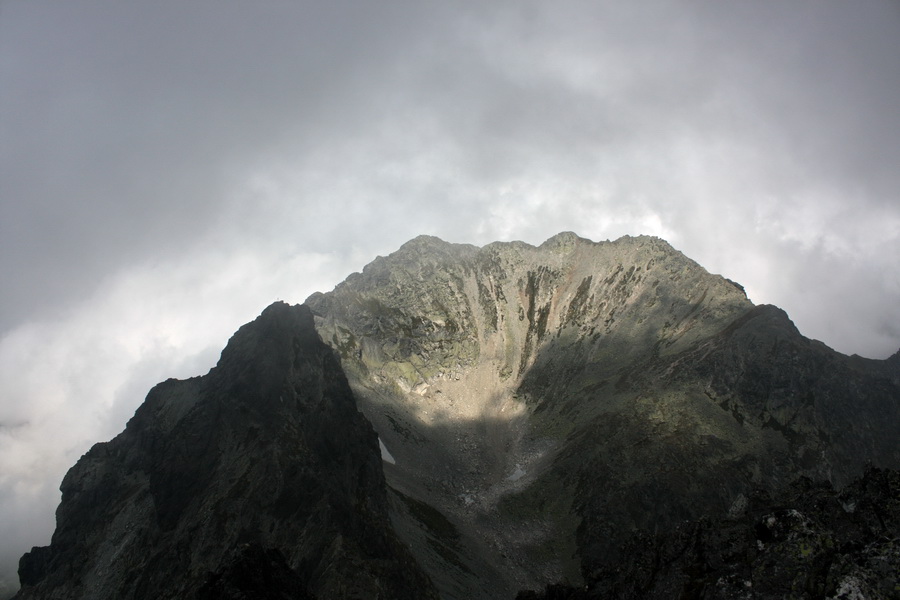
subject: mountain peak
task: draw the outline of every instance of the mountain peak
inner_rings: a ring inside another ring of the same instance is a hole
[[[668,527],[680,519],[726,510],[736,497],[756,485],[778,486],[799,474],[845,482],[863,465],[856,459],[870,443],[844,426],[881,413],[879,460],[900,464],[887,424],[898,414],[897,402],[862,381],[867,377],[836,353],[805,341],[784,312],[774,307],[754,307],[740,286],[708,271],[660,238],[642,235],[597,243],[564,231],[536,247],[522,242],[497,242],[478,248],[419,238],[328,293],[310,299],[319,333],[339,354],[364,411],[393,459],[385,474],[401,500],[393,516],[425,564],[441,566],[428,572],[440,590],[464,588],[468,597],[487,598],[533,585],[536,572],[550,579],[578,581],[579,567],[559,557],[572,556],[577,543],[584,568],[589,571],[600,556],[613,556],[624,530]],[[843,376],[870,390],[845,404],[831,390]],[[563,543],[553,561],[534,549]],[[524,522],[545,537],[523,536]],[[862,402],[869,407],[855,415],[845,409]],[[428,528],[439,518],[446,536]]]
[[[429,235],[420,235],[405,243],[401,246],[395,254],[416,253],[438,253],[443,254],[477,249],[476,247],[468,244],[458,244],[445,241],[438,237]]]
[[[736,283],[709,272],[659,238],[641,236],[596,243],[564,231],[536,247],[522,242],[496,242],[480,248],[421,235],[349,277],[331,292],[314,294],[300,307],[277,302],[231,337],[217,365],[206,376],[156,385],[118,438],[95,446],[66,474],[53,542],[22,557],[20,600],[61,597],[246,598],[264,591],[271,597],[361,598],[365,597],[494,599],[568,580],[576,597],[592,597],[597,574],[643,572],[644,558],[629,571],[628,543],[658,557],[657,548],[683,545],[684,522],[706,523],[742,507],[757,489],[775,493],[800,476],[841,486],[860,474],[865,466],[900,468],[898,354],[884,362],[847,357],[802,336],[781,308],[753,305]],[[696,587],[676,589],[684,574],[714,572],[689,551],[683,572],[663,574],[664,597],[696,594]],[[898,536],[895,524],[860,530],[857,548],[870,548],[871,535]],[[803,519],[782,510],[777,519],[803,533]],[[784,580],[767,589],[791,592],[796,581]],[[750,540],[755,552],[776,538]],[[736,590],[753,575],[740,570]]]
[[[579,236],[573,232],[569,231],[565,231],[557,234],[549,238],[539,246],[541,247],[552,248],[568,248],[580,243],[591,242],[588,240]]]
[[[331,598],[362,597],[435,598],[434,590],[392,530],[377,436],[358,410],[346,378],[332,350],[318,338],[309,307],[276,303],[266,308],[256,320],[240,328],[230,340],[218,364],[208,375],[184,381],[170,380],[155,387],[119,437],[94,446],[65,476],[56,532],[49,547],[34,549],[20,560],[23,587],[16,599],[67,597],[155,599],[210,597],[238,600],[265,592],[267,597],[302,597]]]

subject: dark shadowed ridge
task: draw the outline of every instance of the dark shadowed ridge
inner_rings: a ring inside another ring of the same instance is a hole
[[[64,478],[55,534],[49,547],[34,549],[21,559],[19,600],[62,598],[248,598],[264,589],[268,598],[418,598],[434,596],[430,583],[392,532],[376,434],[359,412],[338,362],[313,329],[309,308],[276,303],[233,336],[216,367],[205,376],[184,381],[170,380],[155,386],[121,435],[109,442],[95,445]]]

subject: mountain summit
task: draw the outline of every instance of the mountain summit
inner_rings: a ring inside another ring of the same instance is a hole
[[[121,434],[109,442],[95,445],[65,476],[52,545],[34,549],[20,560],[21,598],[148,598],[242,599],[247,598],[436,598],[430,583],[395,536],[389,521],[386,490],[375,431],[359,412],[337,359],[317,336],[309,308],[276,303],[231,338],[216,367],[205,376],[184,381],[169,380],[154,387]]]
[[[785,313],[774,306],[753,306],[737,283],[710,273],[658,238],[640,237],[597,243],[564,232],[536,247],[520,242],[461,246],[423,235],[371,263],[330,292],[311,295],[300,308],[276,303],[232,338],[217,367],[204,377],[157,385],[121,435],[92,449],[67,475],[52,544],[22,557],[20,598],[122,597],[316,598],[373,597],[512,598],[519,591],[564,582],[571,595],[633,557],[634,535],[677,535],[685,522],[723,517],[763,490],[777,495],[799,477],[845,487],[869,466],[900,468],[900,363],[847,357],[801,335]],[[693,578],[694,596],[715,583]]]

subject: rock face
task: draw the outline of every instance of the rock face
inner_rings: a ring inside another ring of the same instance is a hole
[[[183,381],[169,380],[155,387],[119,437],[94,446],[65,476],[52,545],[27,553],[20,562],[21,599],[88,598],[152,599],[171,598],[436,598],[430,583],[392,531],[376,433],[359,412],[337,359],[316,335],[308,308],[275,303],[233,336],[216,367],[206,376]]]
[[[765,490],[759,490],[737,502],[723,519],[704,519],[681,524],[674,529],[657,535],[639,532],[624,543],[621,552],[630,559],[604,563],[591,573],[585,586],[549,585],[541,592],[521,592],[517,600],[590,600],[594,599],[663,600],[678,598],[780,600],[784,598],[880,599],[900,598],[900,472],[871,469],[838,493],[829,485],[802,478],[774,498]]]
[[[157,385],[121,435],[90,450],[66,476],[52,544],[22,557],[20,598],[415,598],[513,599],[519,590],[547,590],[545,597],[576,597],[588,591],[635,599],[648,590],[670,590],[682,572],[707,585],[716,569],[699,550],[672,551],[716,531],[743,540],[738,521],[721,521],[730,511],[762,518],[759,489],[777,498],[800,476],[842,488],[867,467],[900,469],[900,353],[885,361],[847,357],[801,335],[780,308],[752,305],[738,284],[708,272],[660,239],[643,237],[595,243],[565,232],[536,247],[516,241],[477,248],[420,236],[325,294],[313,294],[301,308],[275,304],[233,336],[217,367],[204,377]],[[744,583],[773,573],[750,566],[728,580],[728,595],[700,596],[683,587],[683,597],[745,597]],[[660,552],[674,556],[673,578],[654,578]],[[866,532],[847,525],[846,545]],[[641,577],[649,583],[639,589],[622,582]]]
[[[725,513],[735,500],[759,487],[778,490],[801,475],[842,486],[861,473],[866,460],[885,467],[900,467],[900,372],[895,361],[876,361],[844,356],[800,335],[783,311],[771,306],[754,307],[738,284],[709,273],[660,239],[641,237],[597,244],[565,232],[536,247],[516,242],[473,247],[421,236],[348,278],[332,292],[308,298],[320,335],[337,350],[360,405],[396,462],[386,466],[394,524],[445,597],[498,598],[558,580],[577,584],[603,561],[618,560],[621,546],[633,530],[667,531],[686,520]]]

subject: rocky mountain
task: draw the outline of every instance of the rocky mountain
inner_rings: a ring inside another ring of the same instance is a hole
[[[421,236],[296,308],[276,303],[234,335],[217,366],[205,377],[159,384],[117,439],[96,446],[66,475],[53,542],[22,557],[20,598],[315,598],[370,597],[514,598],[520,590],[557,590],[563,598],[585,588],[617,591],[612,574],[637,572],[642,548],[669,547],[694,523],[716,523],[762,490],[776,498],[800,477],[844,488],[869,466],[897,469],[900,462],[900,353],[885,361],[847,357],[801,335],[780,308],[752,305],[739,284],[711,274],[660,239],[642,237],[595,243],[565,232],[536,247],[519,242],[491,244],[481,248]],[[895,525],[877,534],[899,536]]]
[[[736,499],[760,487],[779,490],[801,475],[843,486],[861,473],[867,461],[881,466],[900,467],[900,355],[886,362],[847,357],[801,335],[780,308],[752,305],[739,284],[711,274],[660,239],[640,237],[596,244],[565,232],[536,247],[521,243],[496,243],[480,248],[420,236],[386,258],[379,258],[330,292],[309,297],[319,333],[339,354],[362,411],[373,424],[394,462],[385,464],[394,524],[445,597],[498,598],[554,581],[577,584],[600,564],[618,560],[621,544],[635,531],[665,532],[686,520],[725,513]]]
[[[34,549],[20,561],[21,599],[115,598],[120,599],[378,598],[436,598],[435,590],[391,528],[377,436],[358,409],[334,353],[318,339],[308,307],[274,304],[232,336],[217,366],[205,376],[184,381],[169,380],[156,386],[119,436],[93,447],[65,476],[52,545]]]

